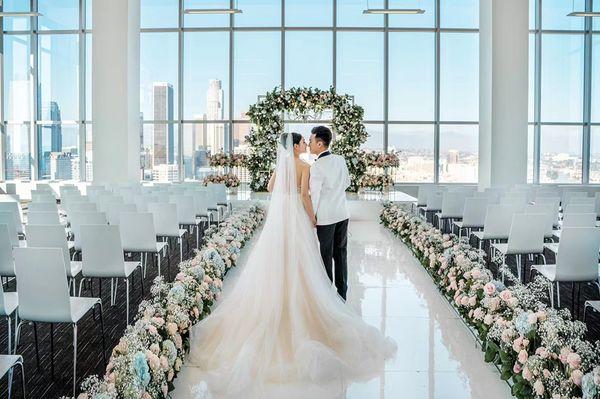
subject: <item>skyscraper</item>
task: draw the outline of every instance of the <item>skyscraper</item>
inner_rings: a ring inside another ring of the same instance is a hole
[[[156,123],[154,126],[154,165],[167,164],[174,164],[174,128],[173,124],[167,123]],[[173,120],[174,116],[173,86],[165,82],[155,82],[153,85],[153,109],[154,113],[153,120]]]
[[[39,175],[40,178],[50,178],[50,159],[52,153],[60,153],[63,149],[61,118],[61,112],[58,103],[54,101],[50,101],[47,106],[42,107],[42,119],[51,123],[38,127],[38,139],[39,145],[38,149]]]
[[[210,79],[207,92],[207,113],[206,115],[208,120],[224,120],[224,93],[222,89],[222,85],[220,79]],[[207,141],[205,145],[212,150],[212,154],[224,150],[224,125],[220,123],[209,123],[207,127]]]

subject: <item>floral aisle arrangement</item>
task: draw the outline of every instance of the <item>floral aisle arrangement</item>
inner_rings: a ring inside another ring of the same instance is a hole
[[[331,150],[345,157],[352,180],[349,191],[358,191],[358,182],[367,169],[359,147],[365,142],[369,136],[365,127],[362,122],[364,112],[362,107],[354,105],[350,96],[338,94],[333,87],[328,90],[322,90],[314,88],[292,88],[285,90],[277,87],[270,92],[266,93],[265,98],[250,107],[247,114],[253,126],[250,133],[246,138],[250,148],[246,163],[252,178],[251,187],[252,191],[266,191],[269,178],[276,155],[276,148],[279,135],[284,131],[283,114],[288,113],[294,114],[297,120],[307,119],[311,113],[319,114],[328,109],[334,110],[331,126],[335,139]]]
[[[230,188],[235,187],[239,187],[240,183],[239,179],[236,175],[231,173],[225,174],[212,174],[205,177],[204,176],[203,183],[206,187],[209,183],[220,184],[225,184],[225,186]]]
[[[247,158],[245,154],[235,154],[217,153],[210,156],[209,159],[209,165],[212,167],[227,167],[231,168],[236,167],[244,167],[247,162]]]
[[[361,177],[359,182],[359,186],[366,189],[378,191],[382,191],[387,189],[393,185],[393,180],[391,176],[382,174],[366,174]]]
[[[110,399],[114,398],[135,399],[167,398],[169,392],[174,388],[173,380],[182,367],[185,355],[189,349],[189,333],[194,324],[209,315],[212,304],[219,296],[222,286],[222,280],[229,269],[235,266],[240,250],[256,230],[264,218],[265,212],[258,206],[254,206],[234,213],[222,223],[212,227],[206,231],[206,243],[201,250],[196,252],[195,257],[178,265],[180,269],[173,282],[167,282],[161,277],[156,278],[151,289],[151,299],[143,301],[139,307],[135,323],[127,327],[124,335],[114,349],[103,378],[89,377],[82,383],[82,392],[78,399]]]
[[[365,152],[363,155],[365,163],[367,167],[376,168],[395,168],[399,167],[399,159],[398,155],[394,152],[385,153],[381,152]]]
[[[381,222],[409,246],[436,283],[441,293],[452,303],[464,320],[481,339],[485,362],[494,362],[501,371],[501,378],[511,383],[512,393],[516,398],[583,399],[600,399],[600,342],[592,343],[584,339],[586,329],[583,323],[571,320],[569,311],[548,308],[544,301],[548,291],[547,282],[540,277],[525,286],[513,278],[513,284],[509,287],[494,279],[492,274],[486,267],[483,252],[471,247],[465,239],[460,240],[454,235],[444,234],[416,215],[396,205],[386,204],[381,214]]]

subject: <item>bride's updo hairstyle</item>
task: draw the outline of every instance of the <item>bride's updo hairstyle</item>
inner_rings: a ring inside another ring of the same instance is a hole
[[[299,145],[302,139],[302,135],[299,134],[295,132],[291,132],[293,133],[285,133],[281,134],[280,138],[280,142],[287,150],[287,144],[288,136],[291,135],[292,137],[292,141],[293,145]]]

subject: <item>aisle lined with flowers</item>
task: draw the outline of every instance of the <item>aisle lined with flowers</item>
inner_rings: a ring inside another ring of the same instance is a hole
[[[506,269],[507,284],[497,281],[487,268],[482,251],[472,248],[466,240],[461,241],[454,235],[444,234],[415,214],[401,206],[387,204],[381,214],[381,222],[409,246],[432,278],[440,293],[448,299],[482,342],[483,350],[481,357],[487,362],[496,364],[500,372],[496,378],[508,381],[512,387],[512,394],[518,398],[550,398],[554,399],[573,398],[596,399],[600,394],[600,342],[593,343],[585,340],[585,325],[578,321],[573,321],[567,309],[557,310],[547,307],[547,281],[538,276],[531,283],[523,284]]]
[[[385,372],[372,380],[353,384],[344,392],[339,392],[339,387],[328,387],[316,392],[315,387],[299,386],[298,399],[372,399],[420,398],[465,399],[471,398],[502,399],[510,397],[510,391],[507,385],[499,379],[495,368],[484,362],[479,349],[475,347],[474,341],[458,318],[438,292],[428,276],[409,250],[390,232],[378,223],[378,208],[373,201],[361,201],[360,214],[349,222],[349,289],[348,304],[356,310],[366,322],[379,328],[398,343],[398,357],[386,364]],[[197,369],[184,365],[175,383],[175,389],[171,394],[174,399],[195,398],[194,388],[201,380],[201,374]],[[246,255],[252,250],[252,239],[242,251],[238,265],[224,280],[223,297],[233,288],[236,277],[244,268]]]

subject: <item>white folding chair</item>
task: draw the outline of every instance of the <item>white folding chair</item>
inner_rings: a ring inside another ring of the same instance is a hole
[[[461,238],[463,229],[467,229],[467,237],[469,237],[472,229],[479,229],[483,228],[488,204],[488,197],[476,197],[474,198],[466,198],[463,213],[463,217],[462,221],[454,221],[452,225],[458,227],[459,233],[458,231],[459,238]]]
[[[14,260],[12,252],[13,244],[12,244],[8,225],[0,223],[0,277],[5,278],[13,278],[17,275],[15,273]]]
[[[106,216],[104,212],[73,212],[71,215],[71,230],[73,234],[73,247],[76,252],[81,252],[81,226],[86,225],[98,225],[102,224],[106,225],[108,223]]]
[[[563,207],[563,218],[566,214],[573,213],[595,213],[595,204],[591,203],[587,204],[581,204],[571,203]]]
[[[140,253],[142,258],[142,265],[144,272],[144,276],[146,275],[147,265],[147,254],[157,255],[158,274],[161,275],[161,257],[167,245],[165,242],[157,242],[157,235],[155,231],[154,222],[152,213],[145,213],[123,212],[120,217],[120,226],[121,240],[123,247],[125,253]]]
[[[194,201],[194,197],[191,195],[176,194],[178,195],[170,195],[170,201],[176,205],[177,213],[177,220],[180,226],[189,227],[193,232],[195,229],[196,241],[196,247],[199,248],[200,226],[201,222],[196,218],[196,214]]]
[[[62,271],[69,267],[64,262],[64,258],[60,248],[15,248],[15,258],[17,277],[19,283],[18,298],[19,303],[18,312],[20,321],[17,327],[16,346],[18,346],[20,331],[24,323],[30,322],[34,323],[34,331],[37,338],[37,330],[36,323],[50,323],[51,329],[50,335],[51,341],[51,365],[52,375],[54,375],[54,347],[53,343],[54,323],[67,323],[72,325],[73,331],[73,349],[74,353],[73,366],[73,396],[76,392],[77,360],[77,329],[79,321],[91,310],[100,305],[100,323],[102,339],[102,355],[106,364],[106,357],[101,298],[93,298],[70,297],[67,281]],[[36,355],[40,352],[36,346]]]
[[[66,274],[69,279],[69,286],[73,286],[73,295],[75,295],[75,278],[81,273],[82,267],[81,262],[73,261],[70,260],[70,256],[69,245],[73,245],[67,241],[63,226],[57,225],[32,225],[27,227],[27,248],[57,248],[61,249],[63,254]]]
[[[28,212],[53,212],[58,214],[58,207],[56,203],[57,202],[33,202],[28,205]]]
[[[533,255],[541,255],[546,263],[543,253],[544,247],[544,235],[546,227],[546,223],[548,219],[545,214],[529,214],[515,213],[512,220],[507,243],[491,243],[492,253],[499,253],[502,258],[502,265],[506,267],[506,259],[508,255],[514,255],[516,259],[517,271],[517,275],[520,281],[522,281],[522,256],[527,255],[533,258]],[[502,272],[502,280],[504,280],[504,269]]]
[[[20,368],[21,376],[21,383],[22,397],[25,398],[26,396],[25,381],[25,376],[23,363],[23,359],[21,355],[10,355],[0,355],[0,378],[3,378],[8,372],[8,398],[11,399],[12,385],[12,379],[13,369],[18,366]]]
[[[12,247],[19,247],[21,243],[19,239],[17,231],[15,225],[14,215],[10,212],[0,212],[0,224],[6,225],[8,230],[9,238]]]
[[[29,212],[27,215],[27,226],[38,225],[61,225],[58,213],[56,212]]]
[[[462,219],[464,210],[465,200],[467,195],[464,191],[460,190],[461,191],[447,192],[443,193],[441,212],[434,214],[438,221],[438,227],[444,231],[445,220],[449,220],[451,226],[454,219]]]
[[[13,346],[12,348],[13,337],[12,326],[13,318],[14,316],[15,326],[16,328],[18,321],[16,311],[18,307],[18,299],[17,292],[4,292],[3,284],[0,284],[0,317],[7,317],[7,344],[8,354],[13,354]]]
[[[514,214],[521,211],[524,207],[524,204],[517,205],[513,204],[492,204],[487,207],[483,230],[470,233],[477,238],[479,243],[479,249],[482,249],[484,241],[488,240],[492,242],[508,239]]]
[[[124,212],[137,212],[137,206],[134,204],[112,203],[108,203],[106,209],[106,213],[109,225],[119,225],[120,215]]]
[[[24,231],[22,221],[23,220],[22,215],[21,209],[19,204],[15,202],[0,202],[0,212],[9,212],[13,215],[15,228],[18,234],[24,234]]]
[[[180,261],[183,261],[183,238],[187,231],[184,229],[180,229],[177,217],[177,208],[175,204],[169,203],[148,203],[148,209],[153,215],[155,230],[157,236],[166,239],[173,238],[177,240],[180,251]]]
[[[137,268],[140,268],[140,275],[142,287],[142,297],[143,295],[143,275],[140,262],[128,262],[124,261],[124,253],[121,241],[119,226],[99,225],[81,225],[82,247],[82,278],[80,282],[79,291],[79,296],[81,296],[82,284],[85,278],[111,278],[111,305],[114,306],[116,301],[118,282],[119,279],[123,279],[126,286],[126,324],[129,324],[129,307],[130,297],[129,293],[130,281],[130,277]],[[117,282],[116,286],[113,281]]]
[[[554,287],[556,284],[557,298],[557,303],[560,308],[559,282],[569,282],[576,283],[587,282],[598,283],[598,255],[600,248],[600,229],[593,227],[566,227],[563,230],[556,257],[556,264],[552,265],[536,265],[531,270],[535,270],[551,282],[549,291],[551,306],[554,307]],[[572,302],[578,314],[579,303],[575,304],[577,298],[573,297]],[[576,316],[574,312],[573,317]]]

